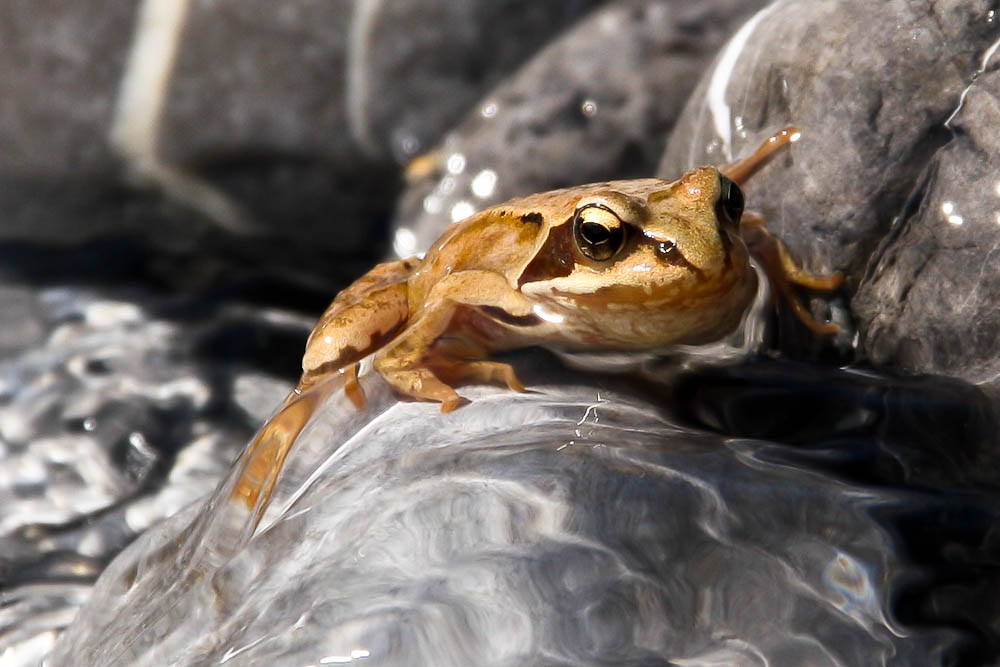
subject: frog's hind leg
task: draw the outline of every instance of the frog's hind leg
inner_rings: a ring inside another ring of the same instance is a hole
[[[770,137],[749,156],[736,162],[719,167],[719,172],[737,184],[741,186],[754,174],[765,165],[782,149],[798,140],[801,134],[798,128],[793,126],[787,126]]]
[[[517,391],[523,391],[524,387],[508,364],[483,360],[489,349],[488,341],[480,339],[484,334],[469,323],[481,306],[497,308],[514,317],[531,317],[531,306],[522,294],[511,287],[502,275],[488,271],[464,271],[450,275],[436,285],[428,296],[422,312],[397,339],[376,354],[374,367],[390,385],[403,394],[419,399],[441,402],[441,412],[449,412],[464,402],[452,386],[468,381],[503,384]]]
[[[318,408],[337,387],[337,382],[328,382],[301,392],[294,391],[288,395],[279,411],[262,427],[241,457],[238,465],[239,471],[231,493],[231,499],[253,513],[253,526],[257,525],[264,513],[285,460],[298,436]]]
[[[798,286],[817,291],[834,291],[843,284],[843,275],[838,272],[828,275],[819,275],[810,273],[797,264],[782,241],[767,230],[764,219],[753,213],[744,213],[741,223],[741,233],[751,252],[760,262],[770,281],[777,291],[791,307],[798,319],[816,334],[825,335],[840,331],[836,324],[818,322],[805,307],[794,286]]]
[[[334,372],[344,376],[344,389],[347,396],[359,410],[365,406],[365,396],[357,378],[357,362],[389,342],[405,326],[409,313],[407,280],[415,265],[414,260],[401,260],[379,265],[339,294],[317,323],[307,342],[302,362],[303,374],[299,384],[299,390],[306,390]]]

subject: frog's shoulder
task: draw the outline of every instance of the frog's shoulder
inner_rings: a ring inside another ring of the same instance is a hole
[[[303,382],[307,381],[310,375],[319,375],[331,369],[342,368],[354,363],[382,345],[405,323],[408,313],[407,283],[418,265],[416,257],[382,263],[376,266],[338,294],[320,318],[308,338],[302,364],[304,373]]]

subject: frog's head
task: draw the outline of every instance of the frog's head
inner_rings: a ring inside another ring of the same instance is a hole
[[[581,188],[563,224],[554,224],[520,279],[521,292],[537,300],[540,308],[564,319],[583,345],[596,344],[636,348],[680,342],[699,342],[716,338],[734,328],[756,290],[756,278],[738,228],[743,209],[743,196],[738,186],[713,167],[700,167],[673,182],[657,179],[614,182]]]

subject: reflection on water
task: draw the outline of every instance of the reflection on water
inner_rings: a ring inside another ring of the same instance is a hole
[[[942,379],[895,380],[860,371],[828,370],[770,358],[677,371],[673,362],[648,363],[640,392],[634,378],[571,376],[544,352],[527,352],[513,357],[534,392],[522,396],[488,388],[469,388],[472,403],[446,416],[427,404],[397,403],[375,379],[364,377],[371,404],[359,414],[337,393],[299,436],[260,528],[250,537],[245,532],[252,513],[226,501],[230,480],[210,499],[148,533],[109,567],[78,622],[58,647],[54,664],[402,664],[856,665],[977,664],[997,655],[995,590],[1000,581],[995,454],[998,414],[995,401],[973,386]]]

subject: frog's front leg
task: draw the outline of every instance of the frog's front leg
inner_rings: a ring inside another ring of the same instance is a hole
[[[724,165],[719,167],[720,173],[727,177],[738,185],[743,186],[747,180],[764,166],[781,150],[798,140],[801,134],[796,126],[788,126],[777,132],[767,139],[750,155],[736,162]]]
[[[485,324],[489,318],[478,309],[482,307],[499,309],[513,317],[528,317],[532,315],[532,303],[520,292],[512,287],[502,275],[489,271],[471,270],[451,274],[434,286],[421,310],[398,337],[392,343],[375,354],[374,368],[391,385],[401,393],[418,399],[441,402],[441,412],[449,412],[464,402],[452,385],[467,382],[501,383],[516,391],[523,391],[524,387],[509,364],[483,360],[490,350],[489,342],[473,323],[477,317]]]
[[[804,269],[793,259],[784,243],[767,229],[763,218],[753,213],[744,213],[741,223],[741,234],[750,251],[759,261],[772,284],[790,306],[800,321],[816,334],[834,334],[840,330],[835,324],[818,322],[804,306],[801,298],[794,289],[794,285],[817,291],[834,291],[843,284],[843,275],[838,272],[827,275],[819,275],[810,273]]]

